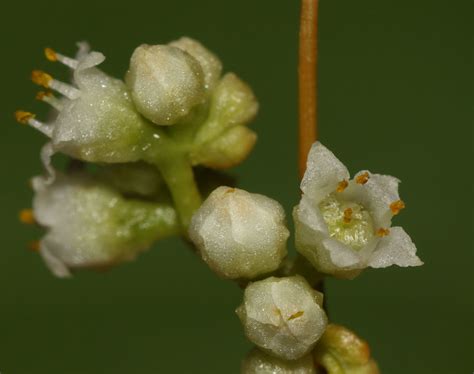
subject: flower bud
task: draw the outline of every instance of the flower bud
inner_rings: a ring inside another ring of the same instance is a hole
[[[168,46],[176,47],[188,53],[198,61],[204,73],[204,83],[206,91],[211,92],[215,87],[220,77],[222,70],[222,64],[219,58],[213,53],[203,46],[200,42],[188,37],[183,37],[175,41],[170,42]]]
[[[256,348],[250,351],[242,363],[241,374],[316,374],[316,371],[312,356],[311,354],[307,354],[299,359],[290,361],[274,357]]]
[[[244,126],[236,126],[227,130],[213,141],[206,144],[206,146],[200,147],[190,154],[193,165],[202,165],[214,169],[228,169],[241,163],[246,158],[253,148],[257,140],[257,134],[253,131]]]
[[[315,347],[314,354],[315,361],[318,366],[324,368],[328,374],[380,374],[375,360],[371,359],[369,345],[350,330],[342,326],[334,324],[329,324],[324,334]]]
[[[79,268],[103,267],[134,259],[138,253],[150,247],[154,241],[179,232],[179,225],[175,209],[169,205],[154,203],[124,198],[114,190],[80,173],[66,176],[58,174],[54,182],[49,184],[41,176],[32,180],[35,193],[33,204],[34,216],[37,222],[48,230],[46,235],[40,242],[40,253],[50,269],[56,276],[63,277],[70,276],[70,269]]]
[[[247,337],[255,344],[269,353],[277,357],[288,360],[300,359],[312,349],[325,330],[327,323],[327,318],[322,306],[323,295],[317,291],[313,290],[305,280],[299,276],[281,278],[271,277],[264,280],[251,283],[245,290],[243,303],[236,311],[242,323]]]
[[[193,107],[205,100],[205,94],[204,73],[198,61],[188,53],[179,48],[163,45],[148,45],[144,44],[136,48],[131,58],[129,69],[126,76],[126,82],[131,91],[133,100],[138,111],[149,120],[159,125],[173,125],[188,114]]]
[[[276,270],[280,265],[287,253],[286,244],[289,233],[284,222],[284,211],[279,203],[263,195],[249,193],[243,190],[226,187],[219,187],[211,194],[194,215],[190,224],[189,233],[191,239],[198,249],[202,257],[214,272],[225,278],[235,279],[242,278],[251,279],[263,274]]]

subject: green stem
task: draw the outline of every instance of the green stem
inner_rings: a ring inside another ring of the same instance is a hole
[[[196,210],[200,207],[202,201],[194,176],[191,164],[185,154],[176,153],[172,153],[164,157],[159,157],[152,161],[159,169],[172,195],[173,201],[180,218],[181,224],[185,230],[188,227],[192,216]]]

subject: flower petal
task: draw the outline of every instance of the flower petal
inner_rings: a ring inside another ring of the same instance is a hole
[[[341,193],[341,197],[347,200],[356,201],[365,206],[370,212],[376,226],[380,228],[386,228],[390,227],[393,214],[390,208],[390,204],[399,200],[398,185],[400,182],[397,178],[387,175],[373,174],[366,170],[363,170],[356,174],[353,180],[351,180],[347,189]],[[357,178],[365,174],[369,177],[363,185],[356,182]]]
[[[349,178],[349,173],[347,169],[336,157],[333,153],[319,142],[315,142],[312,147],[309,153],[307,163],[307,168],[301,186],[301,190],[306,194],[317,204],[330,193],[336,190],[338,183]]]
[[[376,249],[370,258],[368,265],[373,268],[382,268],[394,265],[403,267],[423,265],[423,262],[416,256],[416,247],[407,233],[400,227],[392,227],[389,235],[381,239]]]
[[[56,276],[60,278],[66,278],[71,277],[71,273],[68,267],[58,258],[52,254],[49,250],[48,246],[42,240],[40,250],[40,254],[49,270]]]

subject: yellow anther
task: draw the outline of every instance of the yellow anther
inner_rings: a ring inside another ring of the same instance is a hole
[[[291,315],[288,319],[288,321],[301,317],[304,313],[304,311],[299,311]]]
[[[52,76],[42,71],[38,70],[33,70],[32,75],[31,73],[31,78],[34,83],[44,87],[48,88],[50,83],[53,79]]]
[[[48,60],[53,62],[57,61],[57,55],[55,51],[53,49],[49,48],[45,48],[44,51],[44,53],[46,57]]]
[[[42,101],[46,97],[51,97],[53,96],[52,92],[48,91],[41,91],[36,94],[35,99]]]
[[[36,221],[34,217],[34,214],[32,209],[24,209],[19,212],[19,219],[22,223],[31,225],[36,223]]]
[[[359,184],[363,185],[367,183],[370,177],[368,172],[364,172],[364,173],[358,176],[357,176],[355,180],[357,184]]]
[[[393,215],[395,215],[399,214],[400,211],[405,208],[405,204],[401,199],[390,204],[390,210],[392,211]]]
[[[36,116],[32,113],[24,111],[18,110],[14,114],[17,121],[22,124],[27,124],[29,120],[35,117]]]
[[[384,237],[390,234],[390,230],[389,229],[379,228],[376,233],[376,235],[380,237]]]
[[[338,185],[336,191],[340,193],[344,191],[348,186],[348,184],[349,184],[347,180],[342,180]]]
[[[28,249],[34,252],[39,252],[40,248],[40,241],[36,240],[31,242],[28,245]]]
[[[235,192],[235,188],[229,188],[225,191],[226,195],[228,193],[234,193]]]
[[[351,222],[353,211],[351,208],[348,208],[344,210],[344,214],[343,221],[347,224]]]

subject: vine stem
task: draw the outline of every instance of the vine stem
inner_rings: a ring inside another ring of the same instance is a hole
[[[299,91],[299,124],[298,169],[300,178],[302,180],[306,167],[307,156],[312,145],[317,139],[317,61],[318,63],[317,42],[318,10],[319,0],[302,0],[301,5],[299,40],[299,62],[298,69]]]

